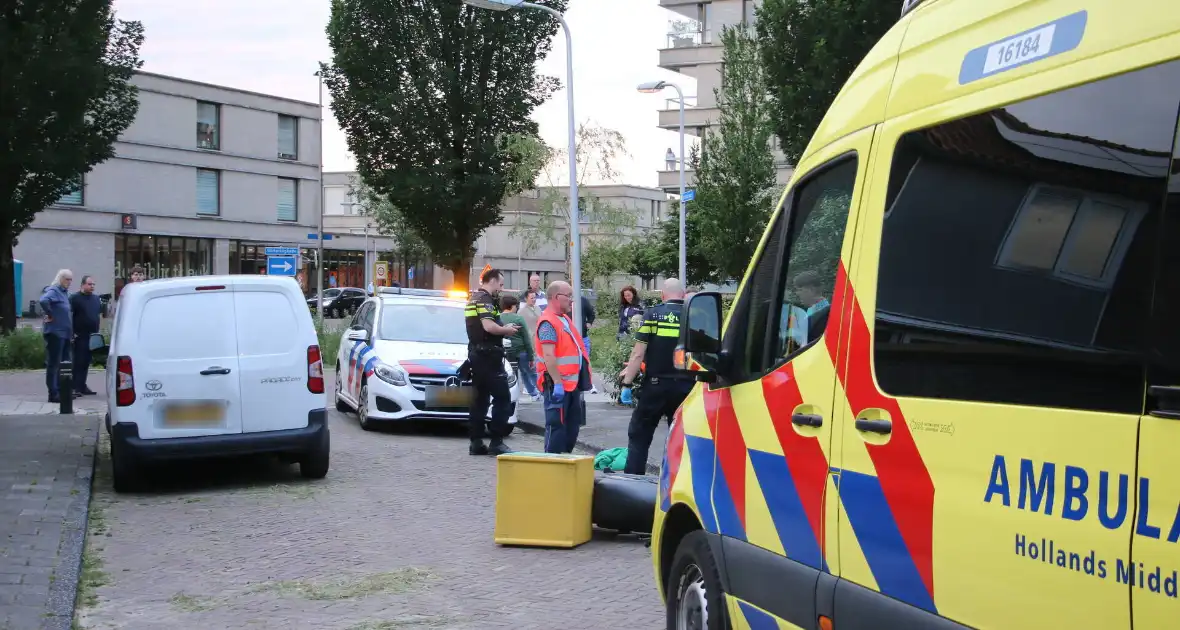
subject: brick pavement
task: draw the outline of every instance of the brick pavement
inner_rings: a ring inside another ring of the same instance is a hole
[[[0,373],[0,416],[11,415],[34,415],[55,414],[59,413],[59,404],[47,403],[47,393],[45,385],[45,374],[43,370],[23,370]],[[86,383],[97,395],[74,399],[75,414],[103,415],[106,409],[106,396],[104,382],[105,372],[99,369],[91,369]]]
[[[0,498],[0,627],[8,630],[67,629],[71,623],[80,562],[96,440],[100,422],[95,415],[4,415],[0,420],[0,488],[4,494]]]
[[[468,456],[462,432],[360,431],[353,416],[330,412],[333,444],[333,466],[325,481],[304,482],[293,467],[281,467],[259,459],[174,466],[154,474],[159,484],[151,493],[114,496],[109,483],[109,463],[100,445],[90,540],[95,565],[103,564],[88,582],[103,585],[82,591],[78,621],[85,628],[167,629],[204,627],[223,629],[250,628],[379,630],[402,627],[552,629],[600,628],[605,625],[641,629],[664,628],[664,614],[655,588],[648,549],[635,538],[602,536],[575,550],[503,548],[492,543],[495,460]],[[513,435],[509,445],[521,450],[540,450],[535,436]]]

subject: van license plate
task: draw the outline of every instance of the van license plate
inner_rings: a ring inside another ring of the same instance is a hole
[[[446,387],[428,386],[425,392],[426,408],[469,408],[472,398],[472,387]]]
[[[225,410],[222,405],[209,403],[199,403],[197,404],[179,404],[170,406],[164,410],[164,425],[169,426],[183,426],[187,427],[198,426],[214,426],[223,424],[225,417]]]

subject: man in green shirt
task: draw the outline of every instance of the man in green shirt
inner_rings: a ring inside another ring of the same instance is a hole
[[[511,362],[516,361],[520,378],[524,383],[526,390],[535,403],[540,399],[540,393],[537,388],[537,377],[535,369],[535,353],[529,328],[523,316],[519,314],[519,300],[515,295],[506,294],[501,297],[501,319],[505,325],[517,324],[520,328],[517,333],[507,338],[511,345],[505,351]]]

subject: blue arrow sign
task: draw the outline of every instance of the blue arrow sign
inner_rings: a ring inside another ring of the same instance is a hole
[[[695,200],[695,189],[691,189],[685,191],[682,197],[682,201],[687,202]]]
[[[265,247],[265,255],[269,256],[298,256],[300,252],[298,248],[294,247]]]
[[[267,261],[267,271],[268,275],[279,276],[295,276],[297,268],[297,258],[294,256],[268,256]]]

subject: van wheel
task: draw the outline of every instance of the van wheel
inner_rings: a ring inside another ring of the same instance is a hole
[[[344,412],[348,412],[352,410],[350,406],[342,400],[342,377],[339,363],[337,363],[335,370],[336,377],[335,392],[335,407],[337,411]]]
[[[308,479],[323,479],[327,474],[329,469],[330,455],[330,439],[329,434],[325,432],[320,442],[315,448],[304,455],[299,462],[301,476]]]
[[[359,424],[362,429],[366,431],[371,431],[375,428],[368,418],[368,396],[367,383],[362,383],[358,403],[356,409]]]
[[[709,547],[705,532],[698,530],[688,534],[680,543],[675,553],[669,575],[666,615],[667,627],[678,630],[700,629],[705,630],[727,630],[731,627],[725,611],[725,605],[718,569]]]
[[[111,440],[111,459],[113,487],[116,493],[133,492],[138,486],[137,467],[129,454],[125,453],[117,440]]]

